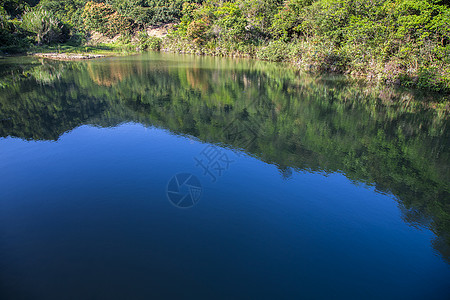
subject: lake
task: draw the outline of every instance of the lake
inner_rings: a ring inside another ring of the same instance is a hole
[[[148,299],[152,298],[265,299],[448,299],[450,292],[450,140],[448,112],[433,105],[432,96],[360,84],[338,76],[316,77],[297,73],[283,65],[259,61],[149,53],[141,55],[76,62],[56,62],[21,57],[0,59],[0,299]]]

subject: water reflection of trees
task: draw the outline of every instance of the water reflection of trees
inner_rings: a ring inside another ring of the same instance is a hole
[[[238,148],[264,161],[278,165],[282,178],[288,178],[293,170],[332,172],[342,172],[351,180],[373,186],[379,191],[395,195],[398,200],[406,223],[430,227],[438,235],[432,245],[448,259],[450,242],[449,165],[449,146],[448,119],[446,111],[433,109],[419,101],[412,94],[374,88],[360,87],[338,78],[328,80],[296,75],[276,66],[259,62],[239,62],[232,68],[223,60],[183,58],[181,64],[175,67],[170,62],[152,61],[123,61],[55,64],[30,67],[31,72],[24,67],[19,73],[26,74],[15,81],[2,73],[2,82],[7,82],[0,92],[0,137],[12,136],[36,140],[56,140],[63,133],[83,124],[110,126],[129,121],[166,128],[176,133],[193,135],[205,141]],[[245,130],[240,131],[238,139],[230,139],[224,129],[232,122],[240,122]],[[256,133],[256,138],[248,145],[237,144],[236,140],[250,140]],[[45,71],[58,76],[45,76]]]

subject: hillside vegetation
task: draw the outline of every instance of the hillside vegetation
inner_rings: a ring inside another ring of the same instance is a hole
[[[111,38],[120,35],[120,43],[131,44],[141,50],[157,50],[226,56],[243,56],[272,61],[284,61],[292,63],[301,69],[313,72],[333,72],[362,76],[369,80],[448,93],[450,89],[450,16],[449,0],[250,0],[239,1],[123,0],[88,1],[84,0],[0,0],[0,50],[7,53],[24,51],[36,45],[49,45],[62,43],[76,46],[85,44],[91,32],[95,31]],[[169,35],[162,40],[148,35],[146,29],[169,23],[175,24]]]

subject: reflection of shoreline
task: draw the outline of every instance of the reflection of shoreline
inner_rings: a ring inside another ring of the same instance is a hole
[[[203,141],[239,149],[263,161],[279,166],[282,171],[287,169],[344,173],[349,179],[373,185],[380,191],[396,195],[404,209],[405,220],[412,223],[417,222],[426,227],[429,222],[447,246],[449,239],[449,208],[445,201],[449,198],[448,182],[450,166],[448,114],[431,109],[426,110],[414,101],[405,101],[403,105],[395,102],[383,104],[376,90],[370,92],[339,80],[331,81],[309,77],[292,77],[287,71],[284,78],[275,76],[280,71],[266,71],[254,68],[226,69],[217,68],[217,60],[196,61],[195,69],[185,66],[168,68],[159,60],[157,69],[150,61],[134,61],[112,60],[104,62],[60,63],[33,65],[28,70],[29,76],[13,82],[0,92],[0,117],[8,120],[0,122],[0,137],[14,136],[29,140],[56,140],[64,133],[81,125],[114,126],[123,122],[134,122],[167,129],[176,134],[191,136]],[[243,131],[233,140],[225,135],[223,129],[235,118],[241,123],[257,124],[259,134],[254,142],[244,148],[234,140],[249,140],[251,133]],[[393,94],[384,97],[398,97]],[[420,218],[413,218],[416,213]]]
[[[341,95],[339,101],[361,102],[366,103],[366,99],[377,100],[377,104],[388,107],[393,107],[414,112],[424,109],[436,111],[442,117],[448,118],[450,111],[450,102],[446,95],[394,87],[369,85],[343,76],[335,75],[317,76],[313,77],[306,74],[300,74],[295,69],[283,68],[278,64],[261,61],[244,59],[231,59],[237,64],[232,66],[237,69],[230,68],[230,58],[201,57],[190,55],[171,55],[166,53],[148,54],[153,55],[158,59],[163,59],[162,62],[173,63],[174,58],[180,59],[184,63],[182,69],[186,70],[186,77],[192,88],[206,92],[210,85],[210,81],[220,84],[218,73],[226,71],[230,72],[245,71],[276,79],[290,79],[296,88],[309,89],[310,85],[321,85],[329,87],[329,92],[337,92]],[[103,86],[111,86],[136,73],[142,74],[153,65],[145,65],[138,60],[134,60],[132,65],[126,61],[113,59],[96,63],[94,67],[88,67],[89,75],[96,84]],[[0,88],[8,86],[1,83],[10,81],[9,77],[14,71],[10,63],[11,70],[2,69],[0,64]],[[41,60],[41,67],[47,64],[86,64],[86,61],[79,61],[73,60],[65,62]],[[26,79],[29,72],[25,67],[16,76]],[[216,71],[212,78],[202,78],[206,72]],[[209,68],[209,64],[213,64],[215,68]],[[129,56],[135,58],[135,54]],[[194,62],[191,68],[190,62]],[[164,62],[164,58],[169,59]],[[91,60],[87,65],[91,65]],[[142,57],[146,58],[145,53]]]
[[[110,87],[125,79],[133,74],[142,74],[142,69],[138,67],[136,68],[128,64],[124,64],[119,61],[112,61],[107,64],[98,64],[94,65],[90,63],[87,64],[87,68],[89,75],[93,82],[100,86]]]

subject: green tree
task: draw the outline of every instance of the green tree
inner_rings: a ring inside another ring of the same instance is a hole
[[[65,34],[67,31],[63,24],[52,12],[45,9],[41,7],[36,7],[36,8],[27,10],[23,16],[23,26],[28,30],[36,34],[36,40],[39,45],[44,44],[55,42],[62,42],[65,38]]]

